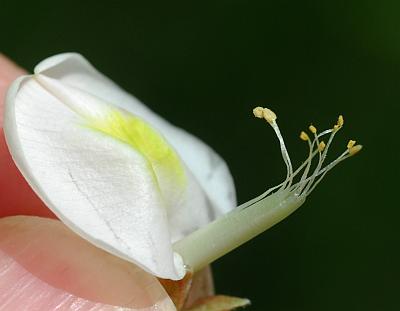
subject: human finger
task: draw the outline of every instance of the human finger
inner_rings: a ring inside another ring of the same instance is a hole
[[[5,139],[2,126],[3,122],[4,98],[8,87],[14,79],[26,73],[24,70],[15,64],[0,53],[0,217],[15,215],[34,215],[55,218],[54,214],[49,210],[33,191],[23,177],[17,168],[8,150]]]
[[[22,307],[29,306],[29,310],[53,310],[57,307],[61,310],[113,310],[112,306],[144,310],[152,310],[156,307],[160,310],[175,310],[174,305],[156,278],[134,265],[109,254],[95,247],[72,232],[60,221],[36,217],[16,216],[0,219],[0,296],[0,310],[18,310]]]

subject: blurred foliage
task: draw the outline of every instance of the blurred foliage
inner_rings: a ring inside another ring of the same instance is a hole
[[[166,118],[200,137],[220,153],[230,166],[236,182],[239,202],[243,202],[280,181],[285,174],[276,139],[269,127],[251,118],[251,109],[257,105],[268,106],[275,110],[295,163],[299,164],[306,155],[306,147],[298,138],[298,133],[312,122],[320,129],[330,127],[340,113],[344,114],[346,124],[335,151],[340,152],[349,138],[356,139],[366,147],[361,154],[341,165],[330,174],[300,210],[282,223],[215,263],[214,270],[218,293],[249,297],[253,303],[249,310],[325,310],[398,310],[400,246],[399,221],[400,212],[396,199],[399,152],[398,132],[400,92],[400,1],[388,1],[262,1],[227,0],[207,1],[42,1],[21,2],[0,0],[0,50],[30,70],[37,62],[50,55],[66,51],[79,51],[102,71]]]

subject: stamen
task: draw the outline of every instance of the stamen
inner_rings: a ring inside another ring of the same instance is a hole
[[[316,126],[315,128],[313,125],[310,125],[309,128],[310,132],[314,134],[318,133],[317,132]]]
[[[341,127],[344,125],[344,119],[342,115],[339,115],[337,123],[338,126]]]
[[[321,141],[318,146],[318,151],[321,152],[325,149],[326,145],[325,145],[324,141]]]
[[[292,191],[298,195],[302,195],[306,196],[312,192],[315,187],[322,179],[329,170],[348,157],[358,153],[362,147],[361,145],[355,145],[356,141],[350,140],[347,145],[347,150],[335,160],[323,167],[327,154],[329,148],[337,131],[343,127],[344,123],[343,115],[339,115],[336,123],[332,128],[317,134],[317,128],[311,124],[308,128],[314,136],[312,143],[306,131],[301,131],[300,135],[300,139],[308,142],[309,148],[309,154],[305,162],[293,173],[289,156],[286,149],[283,139],[280,133],[279,128],[276,122],[276,114],[268,108],[257,107],[253,111],[254,115],[259,118],[264,118],[274,129],[281,144],[281,149],[283,158],[287,166],[287,175],[285,180],[278,186],[270,189],[258,197],[250,201],[252,204],[257,201],[261,200],[274,190],[280,186],[279,191],[286,189]],[[309,171],[316,153],[319,155],[317,164],[313,172],[309,176]],[[303,172],[299,181],[292,186],[293,180],[302,170]],[[324,135],[331,134],[327,143],[319,140]]]
[[[316,134],[314,134],[314,139],[312,143],[308,139],[309,151],[309,155],[307,159],[303,164],[303,165],[299,167],[296,171],[296,172],[302,169],[301,168],[301,167],[306,164],[306,167],[304,171],[300,180],[304,180],[306,178],[310,168],[311,167],[312,159],[318,152],[320,158],[320,152],[316,151],[313,151],[315,143],[318,142],[318,138]],[[302,187],[301,187],[298,189],[298,193],[300,193],[302,189]]]
[[[356,154],[360,151],[361,151],[362,147],[362,145],[356,145],[356,146],[349,148],[349,155],[352,156]]]
[[[310,180],[310,177],[306,179],[307,175],[313,159],[319,152],[320,155],[320,150],[313,150],[313,147],[317,141],[318,142],[320,138],[332,132],[332,128],[324,131],[319,134],[315,134],[315,137],[313,142],[308,141],[309,147],[309,155],[307,159],[298,167],[290,177],[292,181],[305,167],[306,167],[300,180],[306,182]],[[260,195],[252,199],[241,205],[236,210],[246,208],[255,203],[261,200],[270,194],[275,190],[283,186],[288,179],[279,184],[275,186],[270,188]],[[294,185],[293,188],[299,187],[298,185]],[[325,168],[327,168],[333,164],[332,163]],[[320,172],[322,174],[325,169]]]
[[[332,132],[327,144],[326,146],[324,142],[323,141],[323,145],[320,144],[318,140],[318,136],[316,136],[316,138],[318,145],[319,159],[318,163],[311,176],[310,180],[304,190],[305,195],[306,194],[310,192],[309,191],[317,176],[324,162],[330,145],[337,131],[337,130],[332,131]],[[301,187],[301,192],[303,189],[305,184]],[[324,146],[323,147],[323,148],[320,147]]]
[[[253,113],[255,117],[259,118],[263,118],[263,108],[261,107],[257,107],[253,109]]]
[[[285,188],[287,184],[291,185],[291,182],[290,177],[293,173],[293,170],[290,158],[287,150],[282,136],[280,132],[279,127],[276,121],[277,117],[275,113],[271,110],[267,108],[263,108],[263,117],[271,126],[275,132],[278,139],[280,143],[281,152],[282,156],[287,168],[287,175],[285,180],[281,188]],[[257,107],[252,111],[257,110],[257,114],[261,107]]]
[[[347,148],[350,149],[353,147],[354,147],[354,146],[356,142],[355,140],[349,140],[348,145],[347,143]]]
[[[263,116],[266,121],[271,124],[275,122],[277,118],[276,114],[271,110],[267,108],[264,108],[263,111]]]
[[[304,141],[309,141],[309,137],[303,130],[300,135],[300,138]]]
[[[275,113],[267,108],[258,107],[253,110],[254,117],[266,120],[274,130],[280,143],[282,156],[287,168],[286,179],[278,185],[269,189],[262,194],[241,205],[229,213],[200,229],[174,244],[174,248],[183,258],[186,264],[197,271],[213,261],[271,227],[292,213],[303,204],[306,198],[317,186],[331,169],[344,160],[356,154],[362,149],[362,145],[355,145],[356,141],[350,140],[345,151],[329,164],[324,166],[327,153],[336,133],[343,127],[344,123],[343,115],[339,116],[337,122],[332,128],[325,130],[318,134],[316,127],[310,125],[308,129],[314,136],[313,141],[303,130],[299,137],[308,143],[309,150],[307,159],[293,172],[292,164],[283,139],[276,121],[277,117]],[[318,161],[314,170],[309,174],[313,162]],[[330,136],[326,144],[322,139],[326,134]]]

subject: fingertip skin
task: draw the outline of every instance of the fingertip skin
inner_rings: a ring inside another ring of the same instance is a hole
[[[50,218],[57,218],[46,206],[33,191],[24,178],[16,166],[8,150],[2,127],[0,129],[0,209],[0,218],[3,217],[17,215],[28,215],[45,217]]]
[[[102,304],[89,301],[75,296],[50,285],[36,277],[19,264],[11,257],[0,250],[0,281],[0,310],[26,310],[27,305],[32,310],[95,310],[116,310],[116,308]]]
[[[7,86],[12,81],[19,76],[26,74],[26,71],[13,62],[3,54],[0,51],[0,87],[3,86]]]
[[[64,311],[134,311],[139,309],[115,306],[88,300],[71,294],[58,288],[52,286],[41,280],[27,270],[12,258],[0,250],[0,310],[19,310],[42,311],[54,311],[52,310]],[[147,311],[158,310],[162,311],[175,310],[171,304],[167,301],[162,301],[155,305],[145,308],[141,308],[140,311]]]
[[[9,152],[5,139],[3,129],[3,108],[6,91],[13,80],[27,72],[18,66],[0,52],[0,218],[15,215],[33,215],[51,218],[57,218],[44,204],[33,191],[17,168]]]
[[[11,83],[14,80],[18,77],[27,73],[25,71],[7,58],[2,54],[0,52],[0,125],[2,124],[3,116],[3,109],[2,109],[7,88]]]
[[[95,247],[72,232],[63,224],[59,221],[37,217],[16,216],[0,219],[0,310],[25,310],[28,305],[30,310],[56,310],[55,306],[61,306],[58,310],[172,310],[176,310],[171,300],[157,279],[134,265],[111,255]]]

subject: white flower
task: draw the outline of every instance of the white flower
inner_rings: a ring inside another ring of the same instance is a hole
[[[327,152],[337,132],[343,127],[344,121],[341,115],[334,126],[319,133],[314,125],[309,126],[312,139],[303,131],[299,137],[308,143],[309,149],[308,157],[297,169],[293,168],[288,152],[276,121],[277,117],[270,109],[258,107],[253,110],[254,116],[268,122],[276,133],[287,170],[286,179],[279,185],[271,188],[259,196],[233,209],[236,205],[233,182],[225,163],[207,146],[191,135],[169,124],[98,72],[78,54],[61,54],[45,60],[36,67],[34,75],[22,77],[14,82],[7,95],[4,128],[8,144],[15,162],[34,190],[62,221],[77,233],[99,247],[136,264],[158,277],[172,279],[181,279],[185,274],[186,265],[196,271],[274,225],[292,213],[305,202],[306,198],[333,167],[345,159],[359,152],[362,147],[350,139],[345,151],[335,160],[326,165]],[[322,139],[329,135],[326,145]]]
[[[54,213],[75,232],[104,250],[133,262],[158,277],[180,280],[186,272],[181,256],[173,250],[172,244],[236,206],[233,181],[225,163],[213,150],[198,139],[168,123],[96,70],[81,55],[69,53],[50,57],[35,67],[34,74],[17,79],[11,86],[7,95],[4,128],[8,145],[16,164],[33,189]]]

